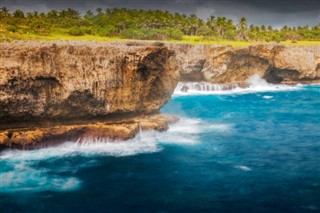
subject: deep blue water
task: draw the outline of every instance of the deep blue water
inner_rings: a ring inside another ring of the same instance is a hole
[[[174,96],[172,101],[162,108],[163,112],[179,115],[181,119],[180,123],[173,125],[167,133],[143,132],[134,139],[126,142],[112,143],[90,142],[80,145],[68,143],[58,147],[32,151],[8,151],[0,154],[0,213],[19,212],[173,212],[264,212],[268,213],[289,212],[297,213],[312,212],[320,212],[320,86],[313,85],[282,91],[233,93],[202,95]]]

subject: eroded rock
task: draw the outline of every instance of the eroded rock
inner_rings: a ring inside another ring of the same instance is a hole
[[[163,131],[168,129],[170,124],[179,121],[177,117],[171,115],[157,114],[152,115],[147,115],[131,118],[124,120],[86,123],[84,124],[62,125],[54,125],[47,127],[39,127],[16,129],[11,129],[8,131],[0,132],[0,150],[9,147],[9,148],[26,149],[32,149],[43,148],[49,146],[53,146],[61,143],[67,141],[81,142],[82,140],[93,139],[101,139],[113,141],[126,140],[134,137],[140,130],[150,130]]]
[[[132,137],[136,134],[138,126],[137,121],[126,122],[133,118],[158,113],[161,106],[168,102],[178,82],[180,75],[174,52],[161,44],[141,44],[81,42],[64,42],[60,41],[54,42],[19,41],[14,43],[0,43],[0,132],[0,143],[1,147],[7,146],[21,148],[37,147],[40,142],[65,140],[91,136],[114,139],[127,139]],[[142,128],[163,130],[168,128],[165,120],[153,120],[144,119],[141,124]]]
[[[282,45],[254,45],[242,48],[233,48],[230,46],[206,45],[197,45],[171,44],[170,48],[176,52],[176,56],[181,69],[181,81],[204,81],[219,84],[243,84],[251,75],[258,74],[271,83],[284,83],[288,84],[297,83],[320,83],[320,46],[304,46]]]
[[[130,46],[120,43],[115,44],[109,43],[79,42],[18,42],[13,44],[5,43],[0,43],[0,124],[3,129],[8,124],[15,122],[20,123],[24,121],[50,121],[55,120],[64,121],[96,117],[107,117],[113,114],[144,114],[157,112],[163,104],[168,102],[179,78],[179,74],[173,51],[164,46]]]
[[[28,149],[43,147],[68,140],[79,140],[90,137],[123,140],[134,137],[141,130],[154,130],[163,131],[168,129],[168,124],[177,120],[177,118],[158,114],[160,107],[169,101],[179,79],[185,81],[205,81],[222,85],[222,90],[248,86],[245,80],[257,73],[271,83],[313,83],[320,82],[320,46],[312,46],[256,45],[243,48],[234,48],[230,46],[219,46],[139,42],[117,43],[75,42],[21,42],[0,44],[0,149],[7,147]],[[194,85],[204,91],[210,90],[207,85],[201,83]],[[183,90],[188,91],[186,86]]]

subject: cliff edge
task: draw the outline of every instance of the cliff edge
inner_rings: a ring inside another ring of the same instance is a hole
[[[299,83],[320,83],[320,46],[255,45],[242,48],[235,48],[228,46],[197,45],[151,42],[114,42],[102,43],[83,41],[58,41],[54,42],[20,41],[13,43],[0,43],[0,150],[7,147],[16,148],[36,148],[68,140],[80,140],[87,137],[109,138],[114,140],[134,137],[142,129],[153,129],[161,131],[168,129],[169,123],[177,121],[177,117],[159,114],[159,110],[170,98],[179,81],[203,81],[220,84],[229,85],[225,87],[235,84],[245,87],[247,79],[254,74],[258,74],[269,82],[274,83],[294,84]]]
[[[256,45],[240,48],[236,48],[229,46],[209,45],[169,44],[170,48],[176,52],[176,56],[181,68],[181,81],[203,81],[220,84],[244,84],[249,77],[255,74],[258,74],[270,83],[294,84],[301,83],[320,83],[320,46],[304,46],[282,45]]]
[[[115,43],[77,42],[45,42],[22,41],[14,43],[0,43],[0,130],[4,131],[0,135],[0,143],[4,146],[15,146],[19,148],[19,145],[34,144],[57,137],[70,136],[79,137],[82,133],[97,132],[98,126],[94,126],[94,122],[109,122],[102,125],[108,125],[119,122],[127,128],[128,124],[136,123],[136,117],[157,114],[161,106],[168,102],[177,84],[179,77],[179,72],[174,52],[163,45],[136,45],[128,43]],[[117,138],[112,136],[117,134],[109,128],[109,133],[102,136],[124,139],[135,135],[121,133]],[[56,133],[44,130],[58,125],[60,130]],[[152,122],[159,120],[159,125],[163,126],[159,119],[151,118]],[[137,126],[128,127],[136,132]],[[92,129],[87,123],[93,124]],[[73,131],[69,131],[70,127]]]

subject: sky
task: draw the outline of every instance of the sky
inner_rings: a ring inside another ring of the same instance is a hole
[[[274,27],[280,27],[286,25],[291,26],[306,25],[313,26],[320,23],[320,0],[170,0],[85,0],[0,0],[0,7],[4,6],[8,8],[12,11],[16,9],[21,9],[25,11],[33,11],[35,10],[45,12],[53,9],[57,10],[69,8],[76,9],[83,13],[89,9],[93,11],[98,7],[105,8],[121,7],[140,9],[154,9],[167,10],[173,12],[178,12],[188,14],[194,13],[199,17],[205,19],[211,15],[216,16],[225,16],[233,19],[237,21],[244,15],[248,20],[249,24],[260,25],[271,25]]]

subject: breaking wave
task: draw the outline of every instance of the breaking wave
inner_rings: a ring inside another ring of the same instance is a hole
[[[81,187],[81,180],[71,174],[82,168],[95,165],[89,162],[80,162],[78,168],[75,168],[63,163],[61,165],[57,163],[57,159],[71,159],[75,157],[109,156],[118,157],[129,156],[147,153],[154,153],[163,150],[165,144],[192,145],[199,142],[199,133],[206,131],[217,131],[224,132],[232,127],[227,124],[208,124],[200,119],[182,118],[180,121],[172,125],[167,132],[147,131],[143,131],[137,134],[135,138],[125,141],[111,141],[93,138],[88,138],[80,142],[74,142],[70,141],[58,146],[35,150],[8,150],[0,153],[0,193],[25,192],[56,191],[67,191],[76,190]],[[40,163],[54,164],[54,171],[37,167]],[[64,171],[68,172],[66,177],[59,174]]]
[[[214,84],[206,82],[179,82],[174,92],[174,96],[202,95],[209,95],[213,94],[218,95],[225,95],[239,93],[248,93],[280,91],[298,90],[302,88],[301,84],[293,86],[287,85],[272,84],[268,83],[257,74],[256,74],[247,79],[246,83],[236,84]]]

